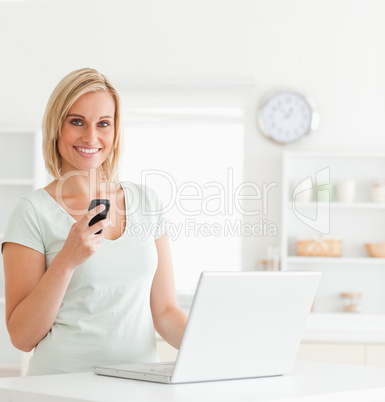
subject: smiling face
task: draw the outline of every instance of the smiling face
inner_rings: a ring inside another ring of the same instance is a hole
[[[109,155],[112,149],[115,131],[114,123],[115,109],[115,104],[112,95],[107,91],[101,91],[99,92],[90,92],[80,97],[71,107],[63,124],[60,137],[58,141],[58,149],[62,159],[61,175],[73,170],[82,170],[88,171],[94,168],[99,168]]]

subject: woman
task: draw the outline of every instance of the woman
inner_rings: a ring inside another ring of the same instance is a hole
[[[160,200],[152,189],[131,183],[117,181],[120,156],[122,151],[122,134],[119,96],[107,78],[94,69],[80,69],[71,73],[61,80],[50,97],[43,120],[43,152],[47,170],[55,179],[45,187],[28,194],[20,199],[9,220],[2,244],[5,276],[6,322],[12,343],[18,349],[28,352],[35,348],[27,373],[31,375],[91,371],[92,365],[158,361],[154,329],[172,346],[179,348],[186,323],[186,315],[177,307],[169,242],[164,226]],[[99,199],[110,199],[111,206],[107,218],[89,227],[90,219],[105,208],[99,205],[88,212],[90,200]],[[153,236],[133,235],[128,229],[133,225],[154,226]]]

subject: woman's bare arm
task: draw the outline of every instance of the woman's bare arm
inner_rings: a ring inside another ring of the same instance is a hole
[[[158,266],[153,281],[151,292],[150,302],[154,325],[155,329],[163,339],[175,348],[179,349],[187,321],[187,317],[183,311],[179,308],[177,301],[174,280],[172,261],[168,236],[165,235],[155,241],[158,254]]]
[[[6,322],[12,345],[21,350],[27,352],[33,349],[46,335],[52,326],[72,275],[73,270],[66,266],[64,261],[60,260],[59,253],[45,274],[45,256],[36,250],[14,243],[5,243],[3,250],[5,281],[6,315]]]

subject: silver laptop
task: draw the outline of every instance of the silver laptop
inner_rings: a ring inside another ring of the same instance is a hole
[[[286,374],[291,372],[304,329],[314,298],[321,274],[316,272],[203,272],[199,281],[176,362],[166,363],[130,364],[94,367],[94,374],[165,383],[183,383],[274,376]]]

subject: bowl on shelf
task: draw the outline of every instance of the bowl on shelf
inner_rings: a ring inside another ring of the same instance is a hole
[[[365,246],[368,252],[371,257],[381,258],[385,258],[385,243],[368,243],[370,244],[365,244]]]

